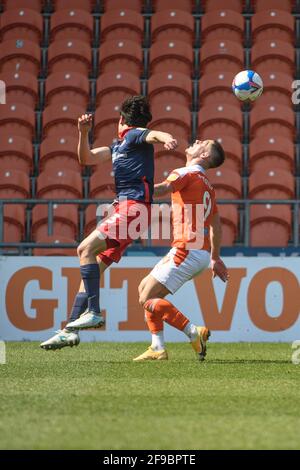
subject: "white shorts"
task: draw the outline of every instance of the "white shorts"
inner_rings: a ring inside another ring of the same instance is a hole
[[[193,278],[207,268],[210,263],[210,253],[205,250],[189,250],[189,251],[176,248],[172,248],[169,252],[153,269],[150,274],[173,294],[185,283]]]

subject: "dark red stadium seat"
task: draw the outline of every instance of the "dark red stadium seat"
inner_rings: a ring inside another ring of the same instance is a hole
[[[4,5],[5,10],[14,10],[17,8],[24,8],[24,0],[2,0],[2,4]],[[26,0],[26,8],[37,11],[37,12],[41,12],[42,9],[44,5],[44,0]]]
[[[204,43],[200,50],[200,63],[202,74],[211,73],[221,73],[230,72],[234,75],[244,68],[244,50],[241,43],[228,40],[218,40],[211,40]]]
[[[292,44],[278,40],[267,40],[265,41],[259,41],[252,46],[251,53],[251,58],[252,68],[263,76],[265,73],[277,72],[288,74],[293,76],[295,68],[295,52]]]
[[[77,235],[78,220],[77,205],[63,204],[53,204],[53,235],[62,235],[66,237],[75,239]],[[48,205],[36,205],[32,211],[32,238],[34,239],[48,236]]]
[[[115,191],[115,183],[113,170],[111,161],[104,163],[93,173],[90,179],[90,198],[98,198],[97,194],[102,191],[106,190]]]
[[[295,37],[294,36],[294,18],[290,13],[280,10],[271,9],[269,10],[265,10],[258,12],[252,16],[251,22],[252,30],[252,38],[253,42],[265,41],[266,40],[272,41],[277,40],[288,42],[294,44]]]
[[[253,0],[254,6],[255,11],[257,12],[270,9],[275,9],[282,10],[290,12],[292,11],[292,7],[294,3],[294,0],[283,0],[285,1],[279,0],[262,0],[264,1],[258,0]]]
[[[0,55],[1,59],[0,64],[0,69],[1,73],[10,72],[10,71],[17,72],[21,71],[29,73],[37,77],[40,67],[40,56],[41,54],[39,45],[31,41],[23,39],[19,40],[9,40],[1,42],[0,47]]]
[[[188,141],[191,131],[191,116],[189,111],[186,107],[171,103],[172,104],[164,103],[165,104],[160,104],[152,108],[152,114],[153,118],[151,122],[148,127],[151,129],[159,129],[163,131],[168,132],[180,140],[182,138]]]
[[[255,205],[250,207],[250,242],[251,246],[262,247],[283,247],[288,245],[288,242],[291,235],[291,210],[289,206],[285,205],[277,205],[268,204],[264,205]]]
[[[35,108],[38,102],[38,82],[36,76],[29,73],[24,72],[20,70],[19,72],[13,71],[6,72],[1,74],[1,80],[5,81],[6,87],[6,102],[8,105],[12,103],[19,103],[28,106],[33,109]]]
[[[117,136],[117,130],[118,122],[120,118],[120,104],[112,104],[105,105],[105,108],[97,108],[95,115],[94,135],[96,141],[101,142],[100,146],[111,145],[112,139]],[[106,136],[110,136],[108,141]]]
[[[93,16],[87,11],[73,7],[60,10],[58,10],[51,15],[51,26],[50,35],[51,41],[66,40],[70,40],[74,39],[88,43],[91,43],[93,35]]]
[[[31,9],[27,8],[25,1],[24,7],[7,10],[1,16],[1,27],[0,32],[1,36],[1,40],[11,40],[26,39],[34,42],[38,44],[40,43],[42,37],[43,25],[43,19],[41,14]]]
[[[59,105],[55,104],[46,107],[43,113],[43,133],[44,137],[50,137],[50,138],[59,136],[70,137],[78,137],[78,132],[77,123],[78,119],[85,111],[84,107],[71,104],[63,104]]]
[[[20,170],[26,173],[29,173],[32,167],[32,163],[33,153],[31,141],[22,137],[14,136],[2,136],[0,143],[0,170],[7,170],[8,168],[12,168]]]
[[[37,237],[35,241],[38,243],[51,244],[55,245],[53,248],[35,248],[32,253],[36,256],[76,256],[77,252],[76,248],[62,248],[58,245],[63,244],[71,244],[78,243],[74,239],[66,237],[62,235],[55,235],[51,236],[43,236],[40,238]]]
[[[19,170],[11,169],[10,167],[6,169],[2,168],[0,170],[0,198],[6,199],[19,198],[29,198],[30,194],[30,182],[27,173]]]
[[[78,138],[67,136],[58,136],[53,137],[44,139],[41,143],[40,150],[40,170],[44,171],[53,171],[59,167],[76,171],[80,171],[80,166],[77,154]]]
[[[236,205],[218,204],[218,211],[221,219],[222,229],[222,246],[232,246],[237,237],[238,229],[238,209]]]
[[[243,0],[222,0],[224,1],[216,0],[204,0],[202,3],[203,7],[206,12],[214,10],[218,10],[221,8],[225,8],[229,10],[232,10],[237,12],[242,13],[243,6],[244,2]]]
[[[139,77],[142,70],[142,50],[140,44],[127,39],[111,39],[113,40],[106,41],[101,45],[99,54],[100,58],[100,69],[101,73],[109,72],[114,73],[121,73],[119,72],[129,73]]]
[[[210,169],[206,172],[209,180],[213,185],[216,191],[216,195],[218,199],[239,199],[241,196],[242,187],[241,189],[241,179],[239,173],[232,170],[226,169],[222,167],[220,168]]]
[[[190,107],[192,100],[192,82],[184,74],[175,72],[166,72],[162,73],[158,73],[151,76],[148,81],[148,95],[153,107],[165,102]]]
[[[165,9],[154,14],[151,20],[152,42],[161,41],[173,41],[174,39],[186,42],[192,45],[194,38],[194,19],[191,13],[185,12],[181,10],[177,10],[172,7],[172,9]]]
[[[9,243],[18,243],[24,239],[25,228],[25,205],[17,205],[13,204],[8,205],[4,205],[4,214],[3,221],[4,219],[3,241]]]
[[[23,137],[30,140],[32,139],[35,131],[35,117],[33,109],[25,105],[17,103],[13,103],[8,105],[0,105],[0,117],[1,135],[10,135]]]
[[[101,40],[104,41],[113,40],[117,38],[121,40],[127,39],[135,42],[141,44],[143,39],[143,35],[144,23],[142,15],[132,10],[118,8],[114,10],[109,10],[104,13],[101,18]]]
[[[279,135],[273,135],[269,134],[255,139],[250,142],[249,153],[250,158],[249,163],[251,172],[258,172],[265,169],[267,167],[271,170],[276,169],[276,170],[280,169],[292,172],[294,171],[295,153],[293,141]]]
[[[140,92],[140,83],[139,78],[134,75],[124,72],[117,72],[113,73],[107,73],[101,74],[97,81],[97,106],[104,106],[110,103],[121,103],[128,97],[132,95],[138,95]]]
[[[249,197],[253,199],[286,199],[294,197],[294,189],[295,183],[293,175],[285,170],[277,169],[276,170],[267,168],[261,169],[250,174],[249,181]]]
[[[232,84],[233,76],[232,72],[215,72],[210,73],[206,73],[201,76],[199,83],[199,94],[201,106],[206,106],[226,103],[236,107],[240,107],[241,105],[239,101],[234,95],[231,88]]]
[[[91,49],[88,43],[74,39],[62,40],[54,41],[48,48],[48,73],[61,72],[76,72],[88,76],[91,66]]]
[[[88,106],[89,98],[89,80],[85,75],[74,72],[57,72],[49,75],[45,84],[46,105],[58,105],[62,103],[73,104],[85,108]]]
[[[227,135],[222,136],[218,135],[212,137],[219,142],[222,146],[225,152],[225,161],[221,167],[233,170],[236,172],[240,173],[242,168],[242,149],[241,142],[239,139],[227,136]]]
[[[91,13],[96,3],[96,0],[55,0],[51,3],[54,3],[54,7],[56,11],[67,9],[74,9],[83,10]]]
[[[291,93],[291,85],[294,79],[291,75],[286,74],[278,72],[273,72],[269,71],[263,75],[263,79],[264,91],[262,95],[259,100],[259,103],[265,106],[270,104],[279,105],[292,106]]]
[[[262,137],[271,134],[293,139],[295,131],[295,116],[293,111],[290,107],[277,105],[271,105],[265,106],[258,102],[253,108],[250,115],[251,133],[251,137]]]
[[[153,44],[150,50],[150,71],[151,75],[158,73],[165,73],[176,72],[185,74],[187,76],[191,76],[193,68],[193,50],[190,44],[187,43],[176,39],[171,41],[159,41]]]
[[[240,109],[230,105],[224,104],[225,105],[221,105],[209,106],[203,106],[198,113],[198,128],[199,136],[202,140],[212,138],[219,135],[226,135],[240,140],[242,133],[242,128],[243,124],[242,119],[242,114]]]
[[[244,27],[244,21],[243,16],[239,13],[232,10],[228,10],[227,8],[221,9],[217,10],[213,10],[208,12],[202,16],[201,23],[201,37],[203,42],[217,39],[222,41],[227,40],[238,42],[243,42]]]
[[[185,1],[179,0],[152,0],[152,5],[155,11],[161,11],[167,9],[171,9],[182,10],[186,12],[192,13],[194,5],[194,0],[183,0]]]
[[[82,194],[82,182],[80,173],[71,170],[59,169],[55,170],[57,171],[47,171],[41,172],[37,179],[37,198],[51,199],[60,198],[66,199],[81,198]]]

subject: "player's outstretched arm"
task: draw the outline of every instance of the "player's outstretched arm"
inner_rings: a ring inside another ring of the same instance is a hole
[[[175,149],[178,145],[177,141],[171,134],[159,131],[154,130],[149,132],[146,138],[146,142],[151,144],[160,143],[164,144],[165,149],[170,150],[171,150]]]
[[[211,266],[213,274],[213,278],[218,277],[225,283],[229,277],[227,269],[220,257],[220,251],[222,235],[222,231],[219,213],[215,213],[213,217],[210,228],[211,252]]]
[[[166,181],[165,182],[159,183],[154,185],[154,196],[158,197],[172,192],[172,187],[170,182]]]
[[[93,149],[90,149],[89,140],[88,134],[92,127],[92,114],[83,114],[78,120],[79,139],[78,148],[78,155],[79,163],[83,165],[95,165],[111,158],[111,152],[109,147],[101,147]]]

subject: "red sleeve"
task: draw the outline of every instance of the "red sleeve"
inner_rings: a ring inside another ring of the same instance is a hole
[[[170,183],[171,183],[172,188],[172,192],[180,191],[181,190],[187,185],[188,179],[188,174],[181,175],[180,173],[175,170],[170,173],[171,174],[167,177],[166,181]]]

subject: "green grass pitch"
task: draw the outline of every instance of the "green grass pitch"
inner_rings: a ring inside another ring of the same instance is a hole
[[[56,352],[39,350],[38,343],[7,343],[7,365],[0,365],[0,449],[142,449],[151,450],[178,449],[300,449],[300,410],[299,401],[300,379],[300,367],[291,363],[291,344],[216,344],[209,344],[207,360],[199,364],[188,344],[168,344],[170,360],[161,362],[133,363],[132,358],[146,349],[146,343],[82,343],[78,348],[66,349]]]

